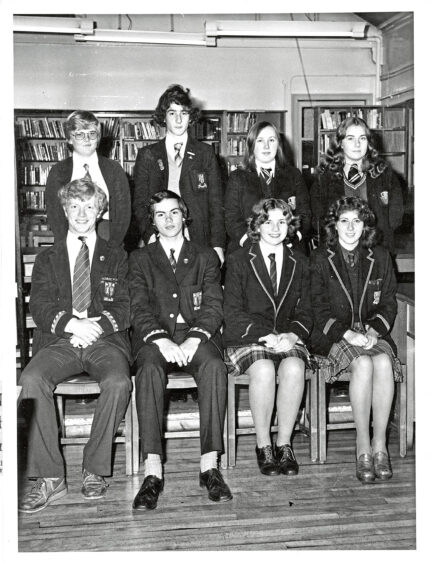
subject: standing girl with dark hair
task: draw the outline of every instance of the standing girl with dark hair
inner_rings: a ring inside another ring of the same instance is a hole
[[[386,445],[386,433],[394,392],[394,381],[401,381],[401,367],[395,355],[396,348],[390,336],[390,331],[397,313],[396,292],[396,283],[391,259],[387,250],[376,245],[375,217],[366,202],[358,198],[347,197],[332,203],[325,224],[326,244],[311,253],[311,290],[314,325],[310,342],[312,352],[328,357],[323,364],[327,382],[332,383],[346,370],[351,372],[349,391],[356,431],[357,478],[363,482],[371,482],[377,478],[387,480],[393,476]],[[371,410],[373,417],[373,437],[370,441],[369,427]]]
[[[402,192],[398,179],[386,162],[380,156],[374,145],[371,132],[364,120],[357,117],[348,117],[340,124],[332,141],[318,168],[318,176],[310,191],[310,199],[312,214],[312,224],[315,231],[320,237],[324,235],[322,225],[330,205],[335,201],[346,196],[355,196],[367,201],[370,208],[375,215],[378,227],[382,235],[382,243],[394,254],[394,230],[401,225],[404,209]]]

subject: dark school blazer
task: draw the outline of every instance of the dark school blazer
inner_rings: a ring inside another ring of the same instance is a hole
[[[311,253],[311,286],[312,310],[314,317],[314,327],[311,335],[310,344],[312,352],[323,355],[327,355],[332,345],[340,340],[345,332],[353,326],[353,308],[352,291],[347,270],[339,246],[332,248],[326,248],[320,247]],[[395,319],[397,311],[396,292],[397,286],[391,258],[389,253],[384,247],[376,247],[372,250],[360,248],[359,258],[360,264],[360,294],[359,313],[361,322],[374,328],[382,339],[386,340],[396,352],[395,346],[390,336],[390,331]]]
[[[130,224],[131,214],[131,204],[130,189],[127,177],[121,166],[115,161],[99,155],[98,160],[99,167],[109,192],[109,219],[110,237],[109,241],[113,246],[122,244]],[[53,166],[48,176],[45,193],[46,201],[47,219],[57,241],[66,237],[68,230],[68,223],[57,195],[59,189],[71,181],[73,170],[73,158],[69,157]]]
[[[42,251],[37,257],[33,269],[30,302],[30,310],[37,327],[34,332],[33,354],[42,348],[63,338],[72,336],[63,330],[72,317],[72,286],[66,239],[62,239],[50,247]],[[102,238],[97,237],[91,268],[91,303],[88,309],[88,317],[102,316],[99,323],[103,330],[101,338],[109,346],[114,346],[123,352],[129,361],[131,360],[129,340],[127,330],[130,324],[130,302],[126,277],[127,271],[127,254],[119,247],[113,247]]]
[[[373,179],[368,173],[366,177],[368,205],[375,214],[378,228],[382,231],[383,243],[393,254],[394,250],[394,230],[401,225],[404,211],[403,197],[400,185],[395,173],[388,166],[379,177]],[[312,215],[312,225],[315,231],[321,233],[323,228],[322,224],[330,205],[339,198],[345,197],[344,180],[331,172],[327,171],[316,178],[310,190],[310,200]],[[387,201],[381,193],[387,192],[388,203],[383,203]]]
[[[252,207],[264,197],[259,176],[255,170],[243,170],[237,169],[230,174],[225,195],[225,215],[226,229],[229,239],[228,251],[232,252],[240,247],[239,242],[247,231],[246,219],[251,215]],[[281,167],[276,163],[273,192],[274,197],[282,199],[287,203],[289,198],[296,197],[296,207],[293,213],[299,216],[301,221],[300,231],[304,239],[308,238],[311,225],[311,216],[308,190],[298,169],[289,165]]]
[[[310,308],[308,259],[300,253],[292,250],[285,245],[281,278],[278,297],[274,298],[270,277],[258,243],[253,243],[250,249],[240,249],[228,256],[224,294],[224,310],[225,328],[223,336],[225,346],[238,346],[257,342],[259,337],[272,333],[294,332],[304,343],[309,337],[312,327],[312,314]]]
[[[188,228],[191,240],[202,246],[217,247],[225,248],[225,234],[222,184],[219,168],[212,147],[188,136],[180,176],[179,187],[181,195],[188,207],[192,221]],[[168,189],[169,167],[165,139],[159,142],[143,148],[138,151],[134,172],[134,180],[135,184],[133,206],[133,211],[139,225],[141,234],[146,244],[154,231],[148,219],[148,206],[150,198],[157,192]]]
[[[158,239],[144,248],[135,250],[130,254],[128,275],[131,300],[132,345],[133,355],[135,359],[141,347],[160,337],[172,338],[175,329],[177,316],[180,312],[190,328],[187,337],[197,337],[206,343],[210,338],[222,352],[222,345],[219,330],[223,319],[222,306],[223,300],[218,256],[213,249],[185,240],[177,261],[177,267],[174,273],[168,258]]]

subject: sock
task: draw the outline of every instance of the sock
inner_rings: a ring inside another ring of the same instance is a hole
[[[217,468],[217,463],[218,455],[217,451],[211,451],[211,452],[201,455],[200,468],[200,469],[202,473],[207,471],[208,470],[212,469]]]
[[[145,461],[144,468],[144,476],[145,478],[150,475],[154,475],[160,479],[162,479],[162,470],[161,457],[157,454],[153,454],[149,453]]]

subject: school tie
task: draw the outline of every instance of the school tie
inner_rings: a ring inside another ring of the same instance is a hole
[[[358,169],[358,165],[352,164],[348,172],[348,181],[352,184],[354,185],[358,183],[361,179],[361,175]]]
[[[276,266],[275,253],[271,253],[267,256],[270,260],[270,277],[274,294],[275,298],[277,295],[277,270]]]
[[[175,272],[177,266],[177,262],[174,255],[175,251],[174,249],[170,249],[170,252],[169,261],[171,265],[174,272]]]
[[[86,180],[92,181],[91,174],[90,176],[89,170],[89,166],[88,164],[84,164],[83,166],[86,172],[83,178]]]
[[[351,268],[354,267],[355,263],[355,254],[351,252],[348,252],[347,254],[347,258],[348,264]]]
[[[175,155],[174,159],[177,166],[179,168],[182,164],[183,159],[180,154],[181,148],[183,144],[184,143],[175,143],[174,146],[175,151]]]
[[[261,168],[260,171],[260,173],[262,177],[268,186],[271,183],[272,179],[272,170],[271,168],[267,169],[265,168]]]
[[[86,244],[86,237],[82,236],[77,238],[82,241],[82,245],[80,249],[75,263],[73,280],[72,299],[72,304],[74,309],[79,312],[82,312],[88,309],[91,301],[90,265],[89,258],[89,250]]]

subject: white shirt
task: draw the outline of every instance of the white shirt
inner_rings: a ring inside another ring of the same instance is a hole
[[[85,177],[86,171],[83,164],[87,164],[89,168],[89,173],[93,182],[97,184],[105,193],[109,204],[109,192],[99,166],[97,153],[95,151],[90,157],[84,157],[73,151],[72,159],[73,157],[73,168],[71,181]],[[101,218],[105,220],[109,219],[109,210],[108,208]]]
[[[269,163],[260,164],[256,159],[255,163],[256,169],[258,176],[261,172],[261,168],[267,169],[271,169],[271,176],[273,179],[275,172],[275,167],[276,163],[275,159]]]
[[[82,245],[82,241],[78,239],[79,235],[73,234],[69,230],[66,239],[66,243],[69,261],[71,283],[73,287],[73,277],[76,260]],[[95,231],[87,236],[85,241],[89,251],[90,270],[91,268],[97,236]],[[78,312],[74,309],[72,314],[80,318],[84,318],[88,317],[88,311]]]
[[[169,260],[170,260],[171,249],[175,250],[174,251],[174,256],[177,263],[183,245],[184,239],[177,241],[170,241],[166,240],[159,238],[160,243],[164,250]],[[182,323],[182,324],[186,323],[183,317],[179,311],[178,317],[177,315],[176,323]]]
[[[282,244],[275,246],[270,245],[260,240],[259,242],[260,248],[270,277],[270,266],[271,262],[268,255],[274,253],[275,255],[275,259],[277,275],[277,288],[279,293],[280,281],[281,277],[283,262],[284,245]]]
[[[171,158],[171,159],[175,160],[176,152],[174,145],[178,143],[182,143],[182,145],[179,153],[183,160],[184,157],[186,144],[187,144],[188,135],[187,130],[183,135],[179,136],[172,135],[171,133],[167,132],[165,139],[166,149],[167,153]]]

